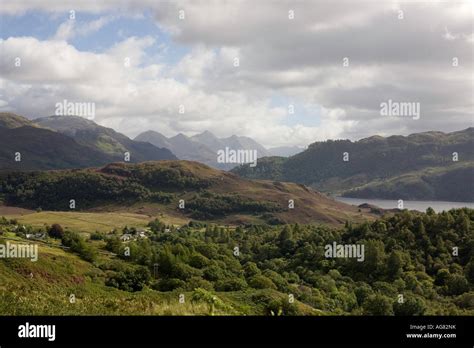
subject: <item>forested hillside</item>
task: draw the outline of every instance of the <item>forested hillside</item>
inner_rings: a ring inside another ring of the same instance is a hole
[[[465,208],[437,214],[430,209],[425,213],[404,212],[369,223],[354,225],[347,223],[342,230],[320,226],[295,224],[282,226],[254,225],[229,227],[193,222],[179,227],[166,225],[157,219],[149,222],[145,238],[138,237],[138,232],[132,225],[121,231],[113,230],[108,233],[79,234],[55,224],[35,230],[28,226],[19,226],[15,220],[0,219],[1,239],[21,241],[25,234],[40,231],[48,233],[48,238],[40,243],[40,252],[37,263],[19,259],[0,259],[0,277],[5,280],[0,289],[0,315],[18,314],[133,314],[326,315],[474,315],[474,238],[474,211]],[[364,262],[351,258],[327,258],[325,247],[334,243],[365,245]],[[123,232],[137,237],[125,242],[119,238]],[[75,294],[76,302],[70,303],[70,295]]]
[[[450,133],[434,132],[419,133],[406,136],[391,136],[386,138],[375,136],[354,142],[347,140],[330,140],[311,144],[307,150],[289,158],[273,157],[260,159],[256,167],[242,166],[235,168],[233,172],[243,177],[255,179],[266,179],[296,182],[308,185],[320,191],[347,195],[352,197],[397,199],[404,198],[430,200],[474,201],[474,186],[470,184],[474,173],[474,127],[462,131]],[[469,183],[463,186],[463,190],[459,190],[459,182]],[[390,180],[391,186],[383,186]]]
[[[319,222],[331,224],[342,224],[345,220],[358,221],[373,217],[352,206],[332,200],[319,193],[299,184],[247,180],[230,173],[210,168],[200,163],[184,161],[157,161],[137,164],[115,163],[99,168],[35,172],[15,172],[0,174],[0,199],[8,205],[34,209],[70,211],[72,209],[78,211],[107,206],[114,206],[118,209],[135,204],[155,207],[152,213],[167,212],[201,220],[210,220],[223,219],[227,222],[244,222],[257,221],[275,224],[289,222]],[[71,199],[75,206],[71,208]]]

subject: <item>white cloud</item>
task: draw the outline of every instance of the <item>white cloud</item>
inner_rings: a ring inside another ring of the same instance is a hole
[[[69,19],[62,23],[58,28],[55,34],[52,38],[54,40],[62,40],[67,41],[77,36],[86,36],[98,31],[103,27],[112,21],[117,17],[113,16],[103,16],[98,19],[86,22],[79,22],[75,19]]]
[[[247,0],[217,1],[206,0],[161,2],[144,0],[111,2],[105,1],[31,1],[15,2],[7,0],[0,12],[14,14],[34,9],[46,12],[79,11],[102,14],[98,20],[81,24],[63,23],[52,40],[40,41],[32,37],[10,38],[1,42],[3,53],[2,70],[5,82],[2,99],[9,107],[33,116],[53,113],[52,105],[60,99],[93,101],[97,103],[97,121],[131,135],[151,128],[173,136],[176,132],[193,133],[207,129],[221,136],[237,134],[250,136],[268,146],[289,145],[306,145],[315,140],[344,137],[358,138],[375,134],[409,133],[432,129],[449,131],[473,125],[473,60],[472,3],[389,1],[374,2],[264,1],[255,2]],[[79,51],[66,41],[77,35],[91,35],[119,15],[153,12],[158,25],[170,34],[173,41],[164,45],[158,39],[147,36],[127,38],[101,53]],[[379,102],[389,99],[421,102],[422,116],[419,122],[379,117]],[[186,45],[191,51],[175,63],[163,63],[159,55],[149,56],[146,49],[159,46],[164,50],[175,44]],[[296,110],[314,110],[320,121],[307,123],[302,115],[289,125],[285,106],[272,102],[275,95],[297,104]],[[22,68],[14,68],[14,57],[22,57]],[[295,20],[288,19],[288,10],[295,10]],[[185,10],[185,20],[179,20],[178,10]],[[348,68],[341,65],[344,57],[350,59]],[[181,103],[186,109],[185,114],[177,114]],[[453,68],[452,61],[455,56],[460,65]],[[124,66],[124,58],[130,58],[130,67]],[[234,58],[239,58],[239,67],[233,66]],[[403,11],[403,19],[398,19],[399,11]]]

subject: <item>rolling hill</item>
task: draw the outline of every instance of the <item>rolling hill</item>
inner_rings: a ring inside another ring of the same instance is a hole
[[[472,181],[474,170],[474,127],[452,133],[432,132],[419,133],[406,136],[391,136],[386,138],[375,136],[354,142],[347,140],[331,140],[313,143],[303,152],[289,158],[271,157],[260,159],[256,167],[252,168],[246,165],[235,168],[233,172],[245,178],[290,181],[308,185],[318,190],[352,197],[367,198],[399,198],[429,200],[474,201],[474,188]],[[459,183],[464,183],[461,190]]]
[[[5,173],[0,176],[0,196],[7,205],[35,209],[69,211],[71,198],[75,200],[76,210],[124,211],[129,208],[140,210],[150,215],[162,213],[184,217],[190,219],[222,221],[228,223],[264,222],[274,224],[290,222],[340,224],[347,220],[361,221],[372,216],[352,206],[335,201],[300,184],[247,180],[228,172],[217,170],[196,162],[182,161],[159,161],[136,164],[113,163],[101,168],[50,171],[26,173]],[[294,201],[294,208],[290,207],[290,200]]]

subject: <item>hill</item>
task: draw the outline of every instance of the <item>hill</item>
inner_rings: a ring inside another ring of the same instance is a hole
[[[418,133],[407,136],[392,136],[387,138],[376,136],[354,142],[347,140],[330,140],[311,144],[307,150],[289,158],[273,157],[260,159],[256,167],[252,168],[247,165],[236,167],[233,172],[245,178],[292,181],[305,184],[321,191],[363,198],[393,198],[410,197],[410,199],[429,199],[459,201],[474,201],[474,187],[469,179],[474,167],[474,127],[465,130],[451,133],[433,132]],[[385,190],[383,187],[389,179],[393,185]],[[465,182],[464,190],[459,190],[459,182]],[[417,186],[411,194],[406,193]],[[462,178],[466,181],[455,181]],[[457,161],[453,159],[457,153]]]
[[[307,223],[314,222],[338,225],[348,220],[359,221],[371,217],[356,208],[333,200],[302,185],[290,183],[248,180],[240,178],[234,174],[214,169],[196,162],[182,161],[159,161],[136,164],[114,163],[101,168],[96,168],[24,173],[9,172],[0,175],[0,194],[6,204],[25,208],[69,211],[71,198],[75,200],[76,210],[105,209],[109,211],[123,210],[127,207],[139,206],[150,215],[155,215],[159,212],[195,219],[221,221],[227,223],[265,222],[273,224],[289,222]]]
[[[62,134],[42,128],[25,125],[17,124],[18,127],[10,128],[0,127],[0,168],[2,171],[11,170],[40,170],[62,168],[87,167],[100,165],[109,162],[111,158],[104,154],[79,144],[71,138]],[[0,119],[5,120],[1,116]],[[16,156],[19,161],[16,161]]]
[[[404,174],[382,181],[376,180],[352,190],[345,191],[342,196],[358,198],[381,198],[397,200],[399,199],[410,200],[417,200],[421,198],[425,200],[455,201],[464,202],[474,202],[474,196],[473,180],[474,176],[474,163],[462,163],[448,167],[437,167],[424,169],[417,171]]]
[[[65,117],[57,116],[39,119],[34,122],[13,113],[0,113],[0,170],[4,171],[13,170],[40,170],[93,167],[124,159],[124,152],[130,152],[130,162],[137,162],[146,160],[177,159],[168,149],[160,149],[148,143],[136,142],[119,133],[107,128],[99,126],[92,122],[82,118],[69,116]]]
[[[49,117],[35,119],[36,123],[45,128],[49,128],[66,135],[74,139],[78,143],[105,154],[112,159],[108,162],[117,161],[123,161],[125,152],[130,152],[130,162],[135,163],[152,160],[177,159],[167,148],[160,148],[146,142],[136,141],[132,140],[124,135],[113,130],[113,129],[104,127],[84,118],[75,116],[51,116]]]

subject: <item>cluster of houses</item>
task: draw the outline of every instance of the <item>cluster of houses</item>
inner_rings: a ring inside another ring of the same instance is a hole
[[[138,229],[135,234],[131,233],[124,233],[120,238],[121,241],[123,242],[127,242],[133,240],[135,240],[141,238],[147,238],[147,232],[149,231],[142,229]]]
[[[27,239],[32,239],[45,240],[47,238],[47,234],[43,232],[41,232],[39,233],[27,234],[25,235]]]
[[[151,232],[150,229],[146,228],[148,229],[137,229],[136,232],[132,233],[124,233],[119,239],[123,242],[127,242],[136,240],[142,238],[147,238],[149,233]],[[164,232],[168,232],[172,231],[168,228],[164,228]]]
[[[25,238],[28,239],[45,240],[48,236],[49,235],[45,232],[38,232],[32,233],[34,232],[26,233],[32,230],[30,229],[32,228],[28,228],[24,225],[16,225],[12,228],[14,232],[18,232],[25,233]]]

